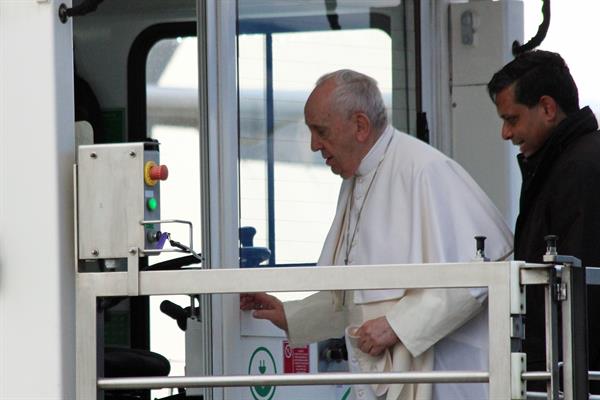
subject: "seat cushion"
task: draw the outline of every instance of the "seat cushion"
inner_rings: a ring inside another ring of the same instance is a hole
[[[112,347],[106,347],[104,357],[104,377],[136,377],[159,376],[168,376],[170,369],[170,363],[165,357],[157,353],[148,350]]]

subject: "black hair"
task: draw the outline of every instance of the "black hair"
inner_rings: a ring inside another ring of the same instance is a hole
[[[557,53],[539,50],[522,53],[507,64],[499,71],[495,73],[487,86],[489,95],[494,102],[498,93],[510,85],[515,84],[515,98],[518,103],[531,107],[537,105],[541,97],[545,95],[552,97],[564,113],[569,114],[579,110],[578,89],[563,58]]]

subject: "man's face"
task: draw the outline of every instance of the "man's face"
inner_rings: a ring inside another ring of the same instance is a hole
[[[346,115],[341,114],[332,109],[329,99],[332,91],[335,87],[334,81],[330,80],[315,89],[311,94],[305,106],[305,122],[311,133],[311,151],[320,151],[326,163],[334,173],[340,175],[344,178],[348,178],[354,175],[362,159],[361,148],[355,137],[357,126],[354,115],[348,119]]]
[[[496,94],[496,106],[498,114],[503,121],[502,129],[501,133],[504,140],[510,140],[515,145],[519,146],[521,152],[525,157],[529,157],[541,148],[550,135],[553,126],[543,105],[539,103],[532,107],[515,102],[514,83]]]

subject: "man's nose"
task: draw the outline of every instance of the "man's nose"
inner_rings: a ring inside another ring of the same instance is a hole
[[[322,144],[320,140],[316,134],[311,132],[311,142],[310,146],[312,151],[314,152],[318,151],[322,148]]]
[[[511,128],[505,123],[503,123],[502,128],[501,135],[504,140],[510,140],[513,136],[513,134]]]

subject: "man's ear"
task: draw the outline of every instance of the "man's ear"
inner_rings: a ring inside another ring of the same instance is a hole
[[[564,116],[562,110],[558,104],[552,96],[544,95],[540,98],[539,102],[547,121],[552,124],[558,123]]]
[[[366,114],[362,112],[358,112],[353,116],[355,117],[356,131],[356,138],[358,142],[362,143],[366,142],[369,138],[371,134],[371,124],[370,120]]]

